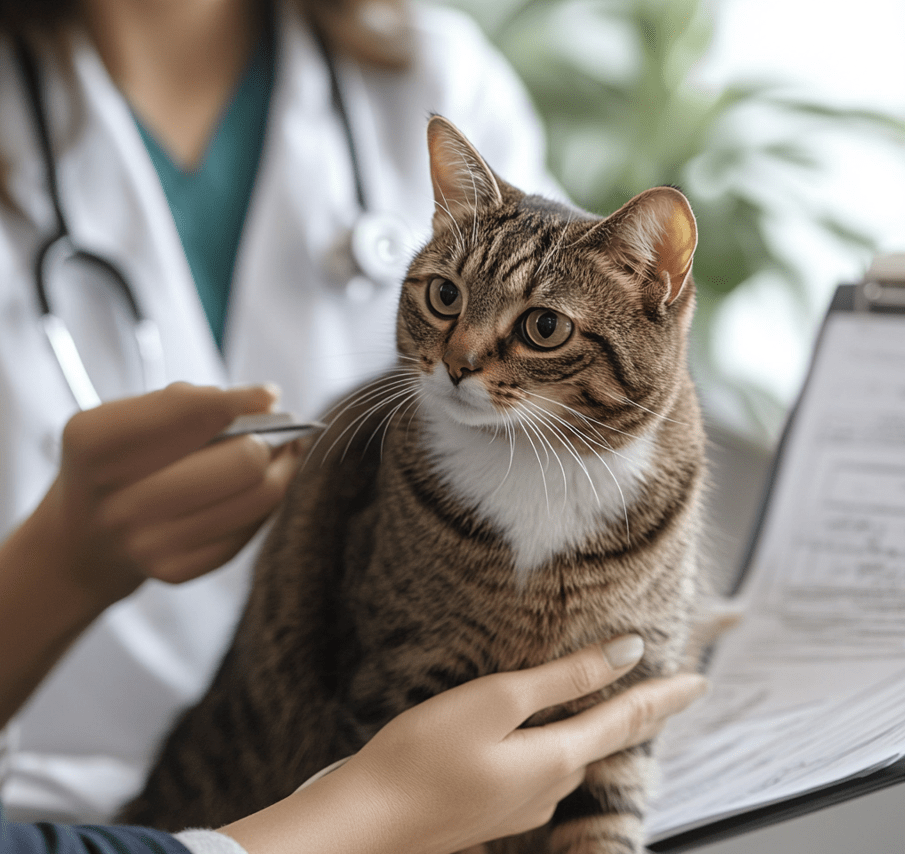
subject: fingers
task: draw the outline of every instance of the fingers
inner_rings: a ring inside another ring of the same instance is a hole
[[[273,388],[263,386],[223,389],[175,383],[166,388],[136,397],[110,402],[74,416],[66,426],[63,437],[64,464],[68,457],[75,457],[80,472],[89,472],[93,483],[101,487],[112,487],[137,480],[200,448],[240,414],[265,411],[276,401],[277,395]]]
[[[533,714],[543,709],[585,696],[615,681],[631,669],[640,659],[644,650],[643,640],[638,635],[626,635],[612,640],[601,646],[593,645],[551,662],[521,671],[499,674],[488,679],[499,679],[499,687],[504,693],[508,690],[508,714],[500,712],[500,723],[512,730]]]
[[[174,510],[155,523],[140,516],[127,550],[146,576],[173,583],[185,581],[220,565],[237,553],[253,535],[280,502],[298,467],[298,453],[293,445],[281,448],[245,489],[230,492],[211,504],[203,491],[197,494],[198,506],[189,508],[182,493],[174,496]],[[270,450],[264,446],[269,458]]]
[[[154,563],[154,569],[146,575],[167,583],[176,584],[191,580],[221,566],[233,558],[251,539],[259,528],[259,523],[242,530],[234,531],[217,541],[194,547],[169,553]]]
[[[255,436],[244,436],[205,447],[126,487],[118,492],[111,514],[123,519],[134,519],[140,514],[143,520],[170,519],[194,513],[205,507],[218,504],[261,483],[266,477],[273,458],[272,449]]]
[[[520,730],[512,735],[528,736],[536,732],[541,737],[551,737],[560,742],[560,749],[567,758],[568,767],[583,766],[623,749],[643,742],[657,735],[669,717],[683,710],[707,691],[708,682],[704,677],[694,673],[683,673],[667,678],[647,680],[610,699],[571,718],[531,730]]]

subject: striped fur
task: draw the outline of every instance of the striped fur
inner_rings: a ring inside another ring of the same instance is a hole
[[[686,337],[693,308],[687,202],[672,188],[648,191],[605,220],[520,192],[499,180],[448,122],[431,121],[432,174],[438,205],[434,237],[415,258],[403,286],[397,330],[398,369],[358,390],[335,412],[292,488],[262,552],[247,610],[209,693],[173,730],[143,793],[126,809],[123,819],[173,829],[224,824],[285,796],[314,772],[357,749],[389,719],[430,696],[483,674],[538,664],[618,633],[636,631],[646,638],[645,658],[619,683],[589,698],[537,715],[528,726],[571,714],[647,676],[674,672],[682,656],[695,589],[704,440],[695,393],[686,368]],[[563,800],[547,828],[485,846],[492,854],[634,854],[642,849],[644,805],[655,762],[648,744],[591,765],[581,788]],[[565,343],[545,351],[529,345],[519,324],[537,306],[571,319],[574,329]],[[432,281],[451,282],[464,301],[455,317],[430,308]],[[463,182],[469,170],[480,170],[480,180]]]

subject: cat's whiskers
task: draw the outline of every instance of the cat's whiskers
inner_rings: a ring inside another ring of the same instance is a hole
[[[621,430],[584,414],[569,405],[554,399],[547,398],[534,392],[523,390],[523,393],[534,396],[541,400],[561,406],[569,412],[589,425],[597,426],[626,437],[636,440],[640,439],[640,436]],[[597,433],[599,439],[604,443],[607,450],[615,454],[616,450],[606,444],[606,440]]]
[[[383,455],[385,443],[388,431],[393,419],[400,410],[404,407],[411,407],[415,404],[423,401],[424,393],[419,387],[407,398],[405,398],[389,412],[375,430],[365,447],[367,448],[373,438],[380,429],[381,425],[383,426],[383,434],[381,438],[380,449],[380,458],[383,459]]]
[[[343,402],[342,409],[330,418],[331,425],[338,420],[353,406],[366,404],[375,399],[381,398],[388,392],[393,392],[410,384],[417,382],[417,376],[407,371],[401,376],[386,382],[387,377],[375,381],[360,389],[358,394],[352,396]]]
[[[490,495],[491,499],[503,487],[512,469],[515,449],[515,429],[512,423],[512,416],[508,413],[503,413],[504,421],[503,426],[510,450],[507,468],[500,482]],[[499,425],[497,425],[491,442],[495,439],[498,434]]]
[[[369,381],[355,390],[346,397],[336,403],[327,414],[330,424],[334,423],[346,413],[352,406],[365,401],[377,394],[387,381],[388,377],[398,373],[400,377],[393,380],[393,385],[409,375],[409,371],[403,368],[397,368],[387,374],[379,376]],[[309,456],[315,451],[329,431],[329,429],[320,432],[311,449]]]
[[[428,396],[424,393],[423,388],[419,388],[417,397],[418,403],[412,411],[406,424],[406,434],[407,436],[413,420],[424,403]]]
[[[606,453],[612,456],[631,462],[630,458],[614,449],[604,441],[596,441],[582,432],[574,425],[544,408],[543,410],[547,416],[561,424],[572,432],[581,440],[588,452],[601,462],[601,464],[608,468],[607,463],[598,451],[594,450],[594,445],[598,446]],[[558,404],[572,410],[566,404]],[[573,413],[579,416],[582,413]],[[555,403],[560,403],[556,401],[549,401]]]
[[[534,422],[532,413],[523,411],[522,414],[527,416],[531,426],[540,440],[548,451],[548,457],[547,466],[549,466],[549,457],[551,453],[560,468],[563,480],[563,508],[567,507],[569,486],[566,471],[561,458],[554,447],[549,437],[545,435],[540,425]]]
[[[631,399],[625,396],[619,396],[607,393],[610,398],[632,405],[660,419],[683,426],[689,425],[685,422],[674,419],[650,409]]]
[[[523,402],[540,408],[548,416],[570,430],[583,444],[589,452],[594,453],[593,447],[594,445],[615,456],[622,456],[589,424],[588,428],[594,431],[595,439],[564,418],[545,408],[524,399]],[[551,403],[562,407],[575,416],[586,421],[581,413],[574,410],[566,404],[523,389],[524,394],[534,397],[547,403]]]
[[[394,372],[400,375],[387,382],[387,376],[379,377],[354,392],[342,403],[341,408],[332,415],[330,424],[336,423],[351,407],[379,398],[378,402],[354,418],[338,435],[321,459],[326,459],[346,433],[354,427],[354,431],[348,441],[346,451],[368,417],[388,401],[385,392],[395,392],[388,400],[394,400],[398,395],[417,390],[417,377],[408,370],[401,369]],[[322,432],[313,445],[309,456],[313,454],[323,438],[330,432],[329,428]]]
[[[630,537],[629,521],[627,508],[627,504],[624,493],[618,479],[610,466],[604,458],[602,454],[594,450],[588,443],[586,438],[576,431],[575,431],[585,442],[589,452],[596,457],[610,475],[619,494],[622,505],[626,528],[626,536]],[[552,418],[557,418],[560,422],[574,430],[576,429],[566,421],[557,417],[548,411],[526,400],[524,403],[535,407],[542,410],[546,415]],[[624,455],[620,454],[608,448],[607,452],[624,459],[628,459]],[[588,475],[593,491],[597,495],[596,489],[589,475]],[[562,406],[566,405],[552,399],[550,402],[557,403]],[[587,474],[587,470],[582,462],[581,464]],[[546,399],[539,395],[534,395],[542,399]],[[571,406],[566,408],[571,410]],[[600,503],[598,495],[598,504]],[[577,415],[582,415],[576,412]]]
[[[553,430],[562,443],[571,454],[588,477],[588,481],[599,507],[600,501],[592,480],[584,464],[559,431],[546,419],[543,416],[536,405],[532,405],[537,411],[532,415],[539,420],[543,426]],[[559,462],[563,478],[563,493],[562,512],[564,512],[568,504],[569,487],[568,478],[560,457],[556,454],[557,461]],[[550,442],[549,437],[546,441]]]
[[[406,360],[412,362],[416,364],[420,364],[422,362],[419,358],[405,354],[397,352],[397,358],[402,360]]]
[[[523,434],[533,449],[538,462],[542,482],[544,490],[545,499],[548,515],[550,515],[550,509],[549,496],[544,466],[541,462],[540,455],[535,444],[527,430],[523,430]],[[532,427],[530,421],[520,421],[520,426],[530,428]],[[535,428],[535,435],[538,435]],[[549,463],[549,453],[548,455],[548,465]]]
[[[536,398],[547,403],[555,405],[565,409],[567,413],[575,417],[585,424],[593,437],[581,431],[577,426],[570,423],[564,419],[560,419],[584,442],[586,447],[591,451],[591,445],[596,445],[609,453],[620,456],[617,450],[613,448],[604,436],[600,435],[597,427],[605,427],[612,430],[609,426],[587,416],[567,404],[557,400],[523,389],[523,394]],[[622,433],[630,438],[636,439],[640,437],[626,433]],[[551,414],[549,409],[544,410]]]
[[[392,394],[382,398],[353,420],[337,438],[328,450],[328,454],[347,431],[355,424],[357,425],[349,437],[341,458],[344,459],[361,428],[373,413],[401,398],[403,403],[416,396],[419,390],[417,385],[414,381],[409,385],[397,390]],[[383,424],[383,418],[365,444],[365,449],[369,446],[373,437]]]
[[[601,500],[587,466],[570,441],[552,420],[553,416],[537,404],[524,400],[524,404],[531,407],[536,417],[551,430],[555,433],[566,449],[575,460],[587,478],[597,504],[601,507]],[[565,507],[568,487],[565,481],[565,473],[563,470],[564,480],[564,489],[566,493],[563,503]]]

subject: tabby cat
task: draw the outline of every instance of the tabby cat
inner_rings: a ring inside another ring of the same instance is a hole
[[[143,793],[125,810],[124,820],[170,828],[221,825],[285,797],[312,773],[355,751],[394,715],[439,692],[486,673],[535,665],[619,633],[638,632],[646,639],[645,659],[615,689],[678,668],[695,591],[703,438],[696,396],[686,365],[686,340],[695,301],[690,271],[697,227],[685,196],[670,186],[647,190],[605,219],[520,191],[498,178],[455,126],[435,115],[427,128],[436,209],[431,239],[413,260],[402,289],[397,325],[398,367],[338,406],[291,489],[259,560],[249,605],[210,691],[172,732]],[[490,852],[625,854],[642,850],[645,797],[653,762],[649,743],[590,766],[584,785],[562,801],[548,827],[488,845]],[[600,699],[598,694],[530,721],[535,723],[572,713]]]

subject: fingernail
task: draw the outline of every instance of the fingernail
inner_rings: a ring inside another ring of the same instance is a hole
[[[280,386],[274,382],[269,381],[264,383],[264,387],[274,398],[270,408],[272,412],[279,402],[282,396],[282,390]]]
[[[639,635],[631,634],[605,642],[601,647],[605,657],[613,669],[620,669],[638,662],[644,653],[644,641]]]
[[[696,678],[696,684],[694,685],[695,699],[698,699],[709,694],[711,690],[711,683],[709,679],[699,674],[693,674]]]

